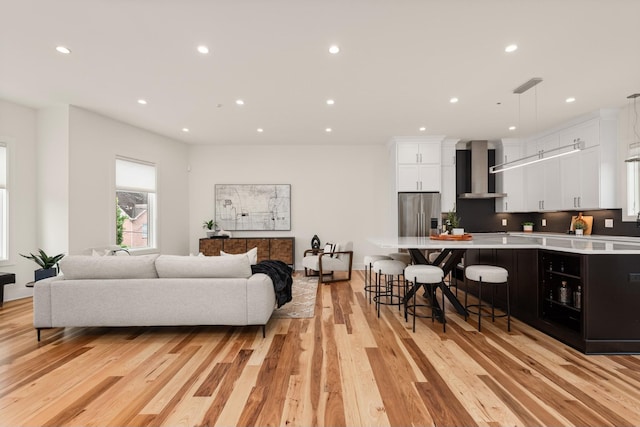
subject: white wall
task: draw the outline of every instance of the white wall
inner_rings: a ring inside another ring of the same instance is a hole
[[[69,106],[59,106],[37,110],[37,210],[39,214],[37,220],[37,236],[38,246],[50,255],[68,252],[69,244]]]
[[[9,260],[0,264],[0,271],[16,274],[16,284],[4,286],[4,297],[5,301],[16,299],[31,295],[31,290],[23,285],[33,279],[33,273],[35,265],[32,261],[22,258],[18,254],[34,251],[37,247],[36,234],[36,176],[37,172],[36,153],[36,110],[5,101],[0,100],[0,140],[8,144],[9,175],[8,179],[9,201]]]
[[[214,184],[291,184],[291,205],[292,231],[276,232],[235,232],[233,236],[296,236],[296,268],[300,270],[304,250],[309,249],[312,236],[316,233],[322,242],[345,240],[352,240],[354,244],[354,268],[361,269],[363,255],[389,252],[376,247],[366,240],[370,237],[383,236],[391,234],[388,206],[389,182],[389,163],[387,147],[379,145],[361,146],[317,146],[313,145],[289,146],[272,145],[268,146],[191,146],[189,156],[191,170],[189,175],[190,231],[189,251],[197,254],[199,239],[206,236],[201,226],[203,221],[214,217]]]
[[[70,107],[69,146],[69,253],[81,253],[88,248],[104,246],[115,243],[115,159],[117,155],[155,163],[157,170],[158,249],[164,254],[187,254],[189,243],[189,216],[187,163],[188,149],[186,144],[100,115],[77,107]]]

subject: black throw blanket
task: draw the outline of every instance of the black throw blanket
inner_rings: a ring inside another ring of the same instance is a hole
[[[279,308],[286,303],[292,301],[292,285],[293,281],[292,276],[292,270],[288,265],[281,261],[277,260],[263,260],[256,264],[251,266],[253,274],[260,273],[267,274],[271,279],[273,283],[276,296],[277,306]]]

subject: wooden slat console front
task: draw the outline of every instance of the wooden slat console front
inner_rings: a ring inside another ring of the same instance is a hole
[[[258,261],[267,260],[279,260],[293,267],[295,258],[295,237],[266,237],[262,238],[256,237],[249,237],[247,238],[234,238],[224,239],[204,238],[199,240],[199,251],[208,256],[216,256],[220,255],[220,251],[227,253],[243,253],[255,247],[258,247]]]

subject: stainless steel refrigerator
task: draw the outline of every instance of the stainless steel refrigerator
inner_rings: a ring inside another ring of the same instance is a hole
[[[436,192],[431,192],[419,193],[412,192],[408,193],[398,193],[398,237],[412,237],[429,236],[442,226],[441,214],[440,197],[440,193]]]

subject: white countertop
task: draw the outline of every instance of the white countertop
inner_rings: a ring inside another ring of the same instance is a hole
[[[640,255],[640,238],[633,238],[621,236],[579,236],[551,233],[472,233],[472,240],[466,241],[454,241],[432,240],[428,237],[413,237],[369,238],[372,243],[383,248],[407,249],[411,248],[426,249],[541,249],[582,254],[635,254]]]

